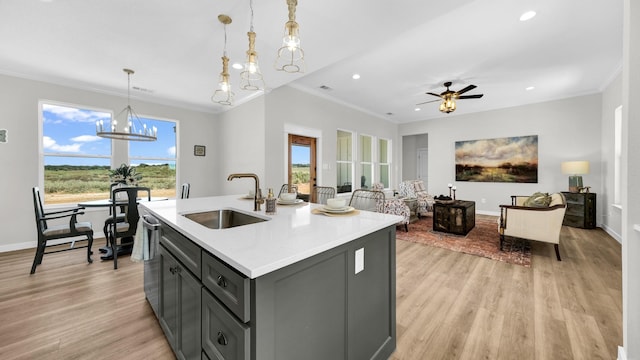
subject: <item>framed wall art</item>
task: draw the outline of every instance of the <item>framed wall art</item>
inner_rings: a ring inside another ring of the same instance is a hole
[[[455,173],[456,181],[534,183],[538,183],[538,135],[462,141],[455,141]]]
[[[197,156],[205,156],[206,154],[206,147],[202,145],[194,145],[194,155]]]

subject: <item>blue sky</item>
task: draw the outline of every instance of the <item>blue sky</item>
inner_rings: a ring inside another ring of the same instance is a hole
[[[43,104],[42,108],[43,124],[43,143],[44,153],[60,153],[64,157],[45,157],[46,164],[95,165],[109,165],[109,160],[67,157],[65,155],[111,155],[111,140],[96,136],[96,121],[102,120],[106,128],[110,125],[111,113],[47,104]],[[174,122],[146,119],[141,117],[142,122],[158,127],[157,141],[149,142],[143,142],[133,141],[129,142],[129,151],[132,156],[159,158],[175,158],[175,134],[173,128]],[[124,120],[123,116],[117,116],[120,123],[119,129]]]
[[[310,149],[307,145],[307,147],[301,146],[294,146],[296,145],[292,146],[292,163],[295,164],[309,164],[310,154]]]

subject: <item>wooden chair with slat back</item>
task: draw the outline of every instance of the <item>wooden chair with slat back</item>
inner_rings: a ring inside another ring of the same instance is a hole
[[[83,248],[87,247],[87,262],[92,263],[91,255],[92,253],[93,233],[91,222],[77,222],[77,216],[84,214],[83,207],[75,207],[70,209],[47,212],[45,212],[43,207],[39,187],[33,187],[33,201],[37,228],[38,240],[34,261],[30,273],[34,275],[37,265],[41,265],[44,254]],[[74,238],[79,236],[85,236],[89,242],[87,246],[74,247],[75,240],[56,245],[59,246],[72,244],[70,247],[47,252],[44,251],[48,246],[47,241],[66,238]],[[48,221],[56,219],[63,219],[69,218],[68,223],[55,225],[48,224]]]
[[[133,238],[136,234],[138,222],[140,218],[137,204],[139,192],[146,192],[147,201],[151,201],[151,195],[149,187],[122,187],[113,189],[111,198],[112,216],[112,220],[109,224],[108,229],[108,242],[112,252],[114,264],[114,269],[117,269],[117,263],[118,247],[117,240],[124,238]],[[124,221],[117,221],[117,208],[124,207],[125,216]],[[122,196],[118,194],[126,194],[127,200],[119,200]]]

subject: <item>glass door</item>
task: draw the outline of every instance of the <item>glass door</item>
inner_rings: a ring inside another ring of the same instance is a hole
[[[289,156],[288,163],[288,183],[298,186],[298,197],[306,201],[315,202],[315,194],[313,190],[316,185],[316,139],[314,138],[297,135],[289,134],[288,139]]]

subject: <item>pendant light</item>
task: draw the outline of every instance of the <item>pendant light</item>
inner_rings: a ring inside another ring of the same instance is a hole
[[[264,83],[263,76],[260,70],[258,62],[258,56],[255,47],[255,43],[256,33],[254,32],[253,23],[254,14],[253,9],[253,0],[250,0],[250,7],[251,15],[250,30],[247,34],[249,39],[249,48],[246,53],[247,57],[244,67],[244,71],[241,72],[241,79],[240,88],[244,90],[254,91],[263,90],[264,88]]]
[[[288,7],[288,14],[289,20],[285,25],[283,41],[283,46],[279,48],[275,65],[276,70],[283,71],[291,73],[304,72],[305,68],[304,61],[304,52],[300,45],[299,30],[299,26],[295,19],[295,13],[297,4],[297,0],[286,0]]]
[[[127,91],[127,106],[112,120],[110,125],[105,128],[103,120],[96,121],[96,135],[100,137],[120,140],[139,141],[157,141],[157,130],[156,126],[150,127],[143,123],[130,105],[130,77],[135,71],[126,68],[122,70],[127,74],[128,84]],[[118,123],[117,119],[123,114],[127,114],[123,121],[124,125],[119,131],[118,127]]]
[[[219,104],[228,106],[232,105],[235,94],[231,90],[231,84],[229,80],[228,64],[229,60],[226,50],[227,44],[227,25],[231,23],[232,19],[226,15],[222,14],[218,16],[218,20],[224,25],[224,32],[225,36],[224,45],[224,50],[222,60],[222,71],[220,74],[219,88],[214,93],[212,97],[212,101]]]

